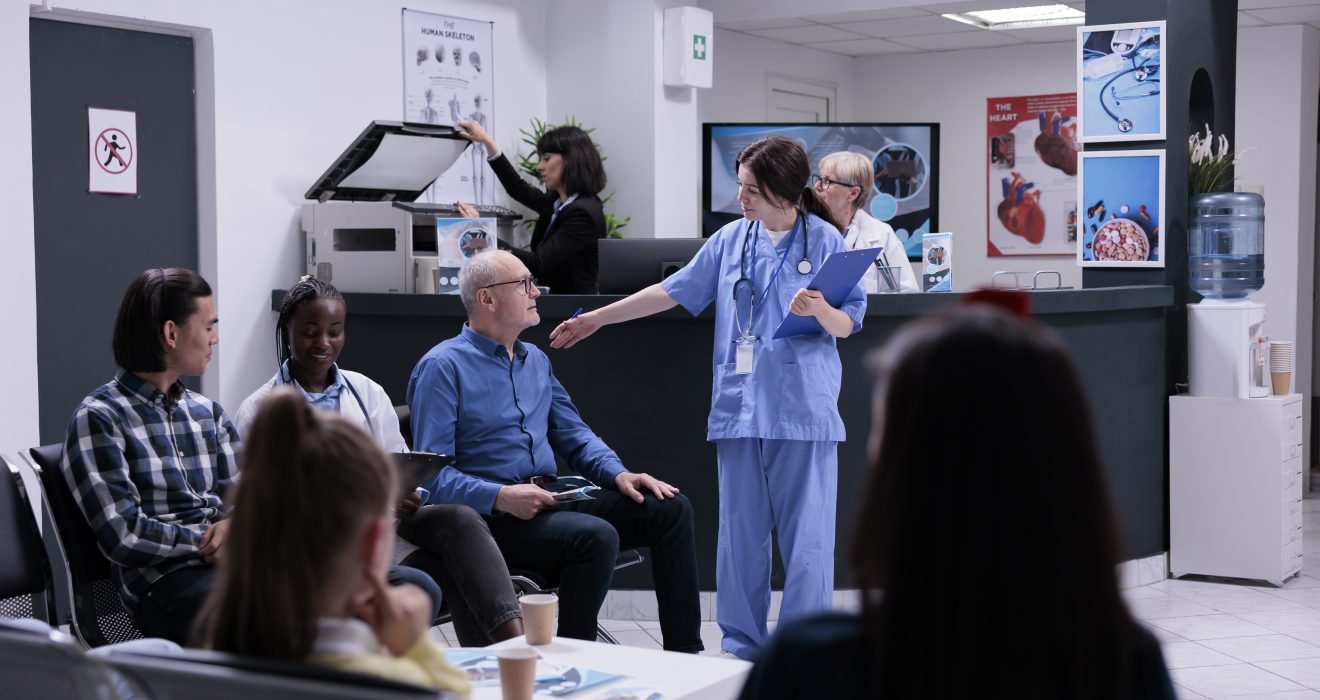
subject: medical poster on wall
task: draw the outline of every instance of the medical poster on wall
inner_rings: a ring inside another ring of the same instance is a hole
[[[468,119],[479,122],[489,131],[493,131],[493,23],[403,9],[402,14],[403,37],[404,117],[406,121],[455,126],[459,120]],[[441,175],[421,198],[429,203],[461,201],[482,204],[494,204],[494,176],[487,165],[484,147],[473,143],[450,169]]]
[[[1086,26],[1078,27],[1077,83],[1080,108],[1079,139],[1082,143],[1100,142],[1164,140],[1166,105],[1162,89],[1165,22],[1154,22]]]
[[[1079,188],[1081,227],[1076,252],[1078,264],[1083,267],[1164,267],[1163,211],[1165,172],[1163,150],[1127,150],[1123,151],[1085,152],[1080,157]]]
[[[991,257],[1026,255],[1073,255],[1076,249],[1077,225],[1077,190],[1076,95],[1071,93],[994,98],[987,99],[987,180],[988,184],[987,255]]]

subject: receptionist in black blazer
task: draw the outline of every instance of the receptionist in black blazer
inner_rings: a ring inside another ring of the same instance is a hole
[[[540,286],[548,286],[551,293],[574,294],[594,294],[598,292],[598,240],[607,236],[602,200],[596,195],[605,188],[606,176],[599,153],[586,131],[574,126],[564,126],[546,131],[537,141],[539,160],[536,169],[546,191],[541,190],[524,181],[487,131],[476,121],[464,120],[458,123],[460,133],[470,140],[485,146],[491,167],[509,196],[538,213],[530,244],[530,250],[510,249],[527,267]],[[460,203],[460,214],[470,217],[477,216],[476,210]]]

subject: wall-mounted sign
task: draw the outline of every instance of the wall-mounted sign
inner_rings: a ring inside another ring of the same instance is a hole
[[[138,144],[136,130],[136,112],[93,108],[88,108],[89,138],[89,192],[124,194],[137,194]]]

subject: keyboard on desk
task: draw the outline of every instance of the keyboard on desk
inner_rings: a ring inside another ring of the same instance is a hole
[[[496,205],[468,205],[473,207],[482,218],[510,219],[515,220],[523,218],[521,213],[509,208]],[[458,208],[453,204],[432,204],[412,202],[406,204],[406,208],[416,212],[450,216],[458,216]]]

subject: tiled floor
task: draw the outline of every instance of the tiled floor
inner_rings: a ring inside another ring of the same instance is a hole
[[[1168,580],[1124,591],[1134,615],[1145,622],[1160,640],[1179,698],[1232,698],[1246,700],[1320,698],[1320,498],[1305,500],[1305,556],[1302,574],[1286,582],[1282,588],[1209,580]],[[624,644],[660,649],[658,622],[607,621],[603,623]],[[704,622],[701,631],[707,654],[719,654],[720,632],[715,622]],[[443,641],[454,640],[452,630],[447,626],[436,629]]]

